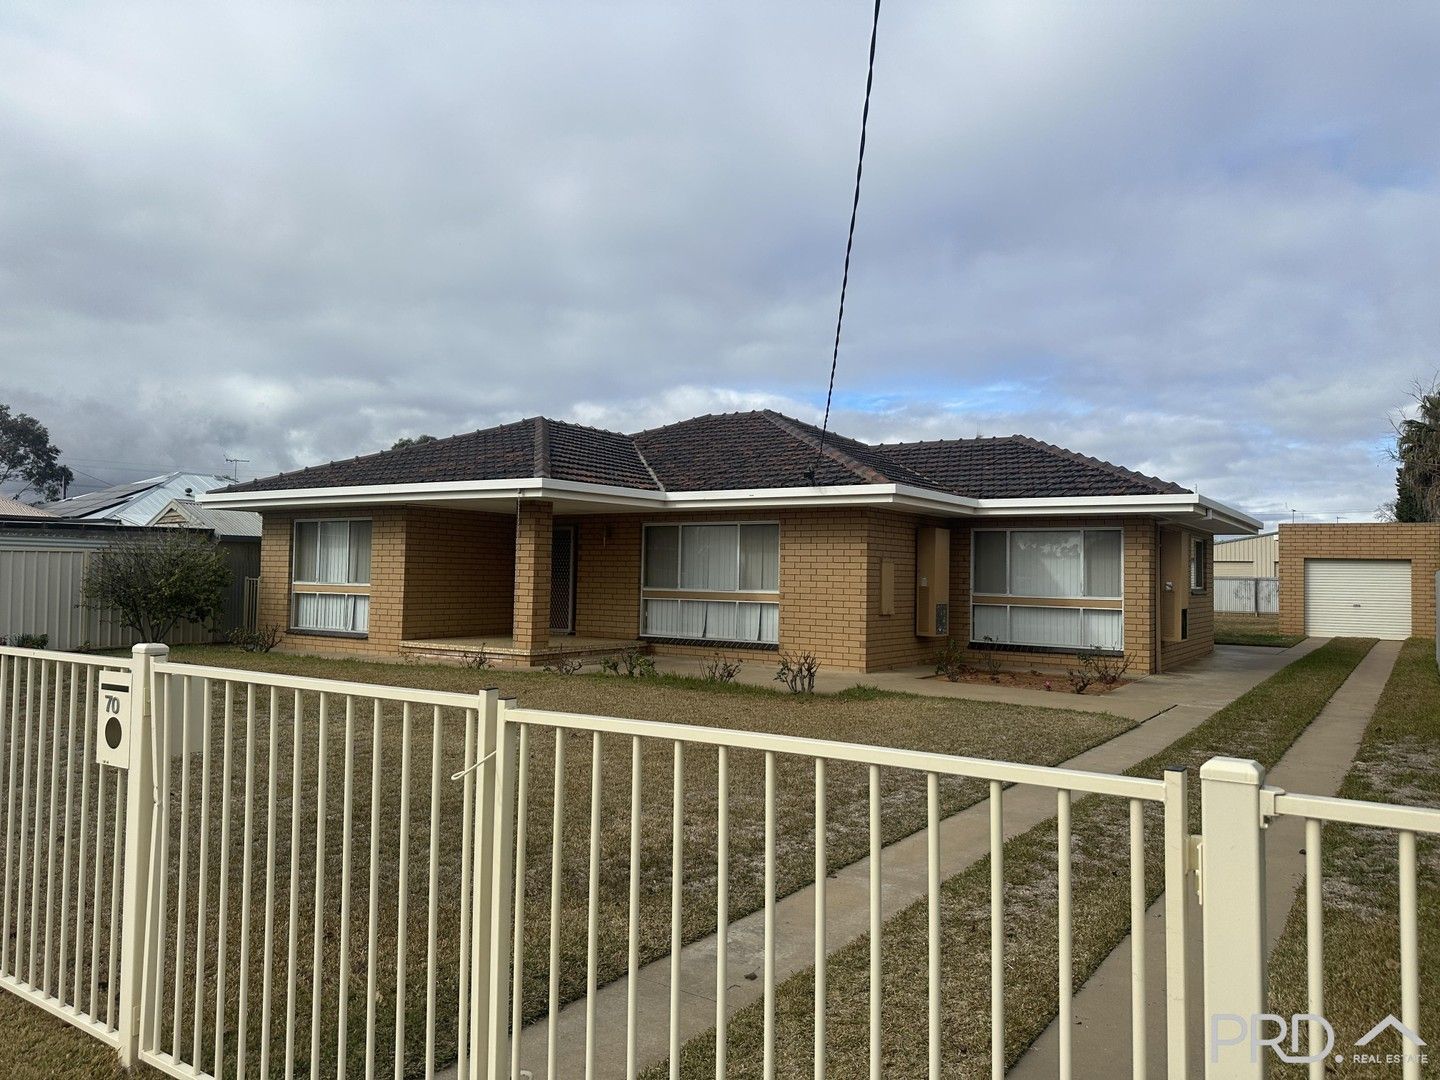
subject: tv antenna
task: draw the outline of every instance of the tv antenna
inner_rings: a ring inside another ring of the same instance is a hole
[[[251,459],[243,459],[236,457],[225,456],[224,460],[230,468],[228,478],[233,482],[238,482],[238,464],[249,463]]]

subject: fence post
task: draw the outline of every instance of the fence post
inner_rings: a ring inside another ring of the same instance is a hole
[[[1166,973],[1167,1077],[1171,1080],[1184,1080],[1189,1067],[1190,1023],[1187,981],[1190,969],[1190,918],[1189,841],[1190,833],[1188,773],[1184,765],[1166,768],[1163,778],[1165,786],[1164,812]]]
[[[495,830],[495,791],[497,734],[499,710],[499,690],[488,687],[480,693],[476,753],[471,870],[471,951],[469,1009],[469,1077],[459,1077],[464,1080],[485,1076],[490,1064],[486,1036],[489,1014],[490,968],[493,961],[491,907]]]
[[[169,649],[165,644],[138,644],[132,647],[133,660],[129,726],[130,760],[126,785],[126,805],[118,996],[118,1051],[122,1067],[131,1068],[135,1063],[144,1026],[142,984],[151,876],[150,851],[156,802],[153,711],[151,707],[152,664],[168,659]]]
[[[1201,858],[1206,1080],[1263,1080],[1266,1070],[1265,1049],[1258,1045],[1266,1006],[1265,834],[1262,827],[1261,792],[1265,777],[1264,767],[1252,760],[1219,757],[1205,762],[1200,769],[1203,837]]]
[[[490,962],[483,976],[489,979],[488,1001],[487,1080],[503,1080],[508,1076],[510,1061],[506,1036],[509,1024],[510,954],[512,901],[515,885],[513,880],[515,789],[518,767],[516,733],[514,726],[507,721],[507,712],[516,706],[513,698],[498,701],[494,781],[494,811],[490,826],[493,834],[492,887],[490,893]],[[519,1038],[521,1032],[517,1031],[510,1037]]]

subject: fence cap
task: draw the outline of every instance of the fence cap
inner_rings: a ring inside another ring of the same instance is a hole
[[[169,646],[163,643],[140,643],[132,646],[132,655],[137,656],[145,655],[154,656],[168,656],[170,650]]]
[[[1207,761],[1201,766],[1200,774],[1203,781],[1234,783],[1257,787],[1263,786],[1265,778],[1265,768],[1255,760],[1229,757],[1215,757]]]

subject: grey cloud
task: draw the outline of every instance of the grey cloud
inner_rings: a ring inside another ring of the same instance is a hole
[[[12,7],[0,22],[0,397],[41,416],[75,459],[217,469],[227,451],[261,472],[377,449],[402,433],[451,433],[538,411],[629,430],[708,410],[771,405],[817,419],[823,402],[868,29],[865,5],[548,5],[317,5]],[[1006,4],[896,6],[886,10],[835,424],[866,438],[1026,432],[1169,477],[1255,509],[1370,507],[1387,497],[1392,475],[1376,449],[1411,380],[1440,366],[1434,304],[1440,234],[1440,85],[1433,77],[1440,16],[1428,8]]]

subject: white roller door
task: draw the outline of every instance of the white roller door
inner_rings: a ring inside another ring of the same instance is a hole
[[[1400,639],[1410,637],[1412,626],[1411,595],[1411,563],[1407,560],[1364,560],[1306,559],[1305,564],[1305,593],[1306,633],[1315,636],[1346,636]]]

